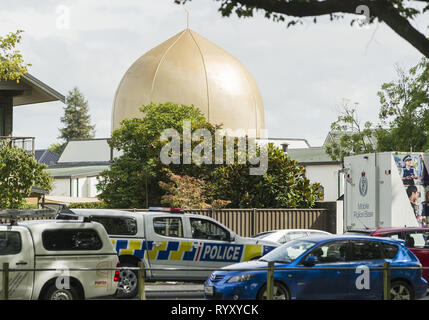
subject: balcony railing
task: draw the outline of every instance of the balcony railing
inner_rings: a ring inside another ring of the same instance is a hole
[[[6,141],[9,146],[17,146],[34,154],[35,150],[35,137],[20,137],[4,136],[0,136],[0,142],[2,141]]]

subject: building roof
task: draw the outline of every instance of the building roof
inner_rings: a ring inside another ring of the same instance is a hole
[[[176,104],[193,105],[199,108],[209,122],[215,125],[222,125],[223,129],[242,130],[256,130],[256,137],[264,136],[265,123],[263,102],[257,83],[242,63],[226,51],[202,36],[190,29],[185,29],[146,53],[134,62],[124,75],[119,85],[114,98],[112,117],[112,130],[117,129],[124,118],[139,118],[143,116],[139,109],[143,104],[172,102]]]
[[[55,101],[60,101],[65,103],[65,96],[50,87],[30,74],[28,73],[21,76],[19,84],[15,81],[5,81],[0,83],[0,91],[10,91],[18,93],[13,97],[13,106],[17,106],[40,103]]]
[[[91,176],[97,176],[101,172],[108,169],[110,165],[91,165],[93,166],[87,165],[89,166],[79,166],[57,167],[49,167],[46,171],[51,174],[52,177],[57,178],[75,178]]]
[[[48,166],[56,164],[60,156],[56,153],[48,149],[43,149],[39,150],[35,150],[35,159],[41,163],[48,165]]]
[[[109,139],[107,138],[96,139],[74,140],[68,142],[63,151],[57,163],[59,165],[68,165],[101,164],[109,164],[117,153],[112,150],[108,143]]]
[[[297,161],[301,164],[312,164],[314,165],[319,164],[339,164],[339,161],[333,161],[325,151],[323,147],[313,147],[309,148],[289,149],[287,153],[290,158]]]
[[[281,148],[285,145],[286,145],[287,149],[292,148],[292,149],[305,148],[309,148],[311,147],[307,140],[302,138],[260,138],[262,139],[257,139],[257,142],[261,144],[273,143],[275,145]]]

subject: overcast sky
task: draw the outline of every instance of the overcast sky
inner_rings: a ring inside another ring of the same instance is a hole
[[[222,18],[218,10],[219,3],[212,0],[195,0],[186,5],[190,13],[190,28],[226,50],[241,61],[254,77],[259,86],[264,101],[266,126],[270,137],[281,138],[306,138],[312,146],[320,146],[328,133],[330,125],[337,117],[338,107],[344,97],[360,103],[359,114],[362,121],[376,121],[379,103],[377,93],[383,83],[396,79],[395,64],[407,69],[417,64],[422,56],[419,52],[385,25],[377,23],[364,28],[350,26],[351,16],[333,23],[324,18],[315,25],[310,18],[302,25],[286,28],[286,23],[276,23],[263,18],[261,14],[252,19]],[[183,6],[176,5],[173,0],[45,0],[36,2],[32,0],[3,1],[0,13],[0,35],[20,29],[25,31],[22,42],[19,48],[26,62],[31,63],[30,73],[64,95],[76,85],[89,101],[91,119],[96,128],[96,138],[110,137],[113,98],[117,87],[123,75],[133,62],[149,50],[186,28],[186,14]],[[64,105],[58,102],[16,107],[14,115],[14,136],[36,136],[36,148],[45,148],[58,141],[60,122]],[[420,32],[425,32],[429,14],[412,23]],[[70,19],[69,28],[61,22],[68,22],[62,19],[68,11]]]

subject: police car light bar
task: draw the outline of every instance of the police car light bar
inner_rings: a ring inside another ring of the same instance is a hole
[[[159,211],[163,212],[178,213],[184,213],[184,209],[180,208],[172,208],[154,207],[149,207],[149,211]]]

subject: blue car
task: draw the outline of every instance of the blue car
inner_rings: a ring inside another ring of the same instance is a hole
[[[206,299],[245,300],[267,299],[266,288],[268,262],[275,262],[273,299],[383,299],[383,270],[371,269],[384,267],[384,262],[390,262],[391,268],[390,299],[418,299],[427,294],[427,282],[422,278],[421,265],[416,256],[399,241],[391,239],[373,237],[344,235],[345,236],[322,236],[301,238],[287,243],[275,249],[258,260],[230,265],[212,273],[204,284],[205,295]],[[293,268],[293,270],[276,270],[276,268]],[[406,268],[412,267],[415,269],[392,269],[396,267]]]

